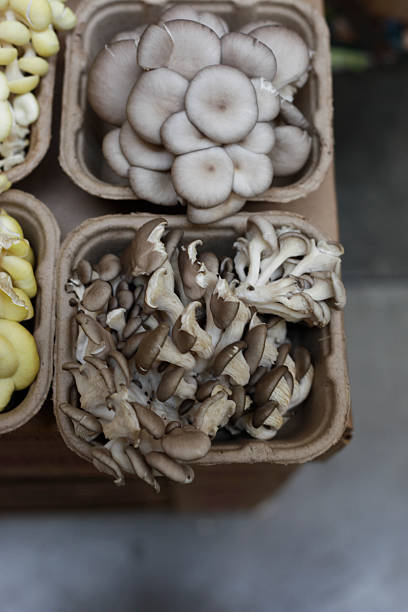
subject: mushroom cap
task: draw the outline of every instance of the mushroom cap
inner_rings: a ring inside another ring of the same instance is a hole
[[[89,103],[98,116],[108,123],[120,126],[126,119],[126,105],[129,94],[141,71],[137,63],[135,42],[131,40],[122,40],[105,46],[95,58],[89,72],[87,90]]]
[[[157,171],[165,171],[170,169],[173,162],[173,155],[161,147],[147,142],[139,137],[127,120],[122,126],[120,130],[119,141],[122,152],[130,165]]]
[[[228,289],[228,283],[223,279],[218,281],[216,287],[211,296],[210,303],[210,307],[215,325],[220,329],[226,329],[234,319],[239,309],[239,300],[236,299],[232,300],[227,298],[231,297],[225,289]]]
[[[178,260],[178,264],[181,277],[183,284],[185,295],[191,300],[199,300],[205,295],[206,287],[200,282],[198,277],[203,267],[199,260],[197,260],[197,252],[196,254],[197,245],[201,244],[200,239],[189,244],[187,249],[183,245],[179,251]]]
[[[112,294],[112,288],[109,282],[97,279],[86,288],[83,296],[82,303],[85,309],[94,312],[102,311],[103,310]]]
[[[219,64],[221,56],[221,46],[220,41],[216,33],[210,28],[198,22],[182,19],[168,21],[165,25],[174,44],[173,49],[167,64],[168,67],[190,80],[204,67]]]
[[[166,425],[162,419],[152,409],[145,406],[137,402],[132,402],[132,405],[135,411],[139,421],[140,425],[150,433],[154,438],[159,439],[164,435]]]
[[[301,111],[292,103],[282,97],[281,102],[280,115],[284,122],[290,125],[298,127],[304,130],[308,130],[310,126],[309,121],[305,117]]]
[[[225,368],[229,363],[239,352],[244,350],[247,346],[244,341],[237,341],[239,342],[234,342],[225,347],[216,357],[214,361],[212,369],[214,374],[218,376],[222,374],[222,373]]]
[[[178,201],[178,197],[173,185],[170,172],[163,172],[134,166],[129,168],[129,179],[130,185],[137,198],[156,204],[167,206],[171,206],[176,205]]]
[[[232,392],[230,398],[236,404],[236,408],[233,416],[233,420],[236,421],[243,413],[245,409],[246,399],[246,393],[245,388],[241,385],[234,385],[231,389]]]
[[[279,115],[280,107],[280,97],[278,91],[271,82],[261,77],[251,79],[251,82],[255,90],[256,94],[258,109],[258,122],[272,121]]]
[[[289,377],[292,378],[287,367],[283,365],[280,365],[265,373],[256,385],[254,397],[254,401],[257,406],[263,405],[269,401],[270,397],[282,378],[284,378],[287,382]],[[293,378],[292,383],[293,385]]]
[[[11,345],[15,352],[17,359],[16,367],[11,375],[13,385],[13,389],[22,390],[29,386],[35,378],[38,372],[40,365],[40,361],[35,341],[32,335],[19,322],[0,319],[0,337],[3,337],[7,343],[7,349]],[[10,352],[8,358],[11,358]],[[4,359],[7,355],[3,355]],[[1,408],[5,408],[4,404]]]
[[[151,220],[145,223],[137,230],[135,235],[129,246],[122,252],[121,259],[121,263],[126,274],[130,276],[150,275],[165,262],[167,258],[167,254],[163,244],[161,238],[166,229],[167,223],[165,219],[159,217]]]
[[[166,369],[162,375],[159,385],[156,392],[156,396],[158,400],[164,402],[174,395],[178,386],[182,379],[185,371],[184,368],[170,365]]]
[[[127,117],[130,124],[137,133],[145,140],[154,144],[161,144],[160,129],[168,117],[177,112],[182,110],[184,106],[184,98],[188,85],[188,81],[178,73],[165,67],[143,73],[139,78],[131,91],[127,101]]]
[[[233,163],[223,148],[219,147],[213,147],[199,151],[195,151],[176,157],[171,170],[174,187],[178,194],[198,208],[210,208],[223,202],[231,193],[233,181]]]
[[[232,143],[241,141],[253,128],[258,118],[258,109],[255,90],[250,80],[240,71],[229,66],[218,65],[203,68],[192,80],[185,96],[185,108],[189,119],[205,136],[219,143]]]
[[[163,345],[168,335],[170,328],[165,324],[159,324],[155,329],[149,331],[144,334],[134,357],[135,364],[138,371],[143,374],[147,373],[150,369],[158,356]]]
[[[246,198],[252,197],[264,192],[270,187],[273,177],[273,167],[270,158],[266,155],[255,153],[239,145],[228,145],[225,149],[234,164],[233,191],[239,195]]]
[[[190,466],[178,464],[178,463],[163,453],[153,451],[145,455],[145,460],[148,465],[156,470],[164,476],[165,476],[171,480],[184,484],[188,484],[192,482],[194,478],[194,473]]]
[[[273,51],[277,64],[277,70],[273,82],[276,88],[280,89],[286,85],[295,81],[308,70],[310,58],[308,48],[301,36],[293,30],[281,25],[273,25],[271,26],[264,26],[251,31],[250,36],[259,40]]]
[[[162,67],[167,65],[174,46],[174,42],[171,37],[167,28],[152,24],[147,27],[140,38],[137,51],[137,59],[139,66],[146,70]]]
[[[184,110],[170,116],[163,124],[161,130],[161,138],[163,143],[167,150],[176,155],[204,149],[216,146],[215,142],[205,137],[190,121]]]
[[[278,22],[270,20],[258,20],[256,21],[250,22],[241,27],[239,31],[244,34],[248,34],[253,31],[261,27],[265,26],[276,25],[280,25]]]
[[[224,20],[220,16],[213,13],[207,11],[199,12],[199,21],[204,25],[212,29],[220,38],[228,32],[228,26]]]
[[[239,144],[243,147],[255,153],[262,154],[268,154],[272,150],[275,143],[275,135],[274,130],[271,124],[266,122],[257,122],[251,132]]]
[[[276,73],[277,66],[275,56],[269,47],[265,45],[257,39],[245,34],[236,32],[231,32],[223,36],[221,40],[221,58],[222,64],[234,67],[240,70],[250,77],[263,77],[268,80],[272,81]]]
[[[278,402],[274,400],[270,400],[261,406],[258,406],[255,410],[252,415],[252,423],[253,427],[257,428],[261,427],[268,418],[279,406]]]
[[[181,329],[182,322],[181,319],[182,315],[180,315],[176,321],[173,327],[172,332],[172,337],[173,341],[177,348],[182,354],[186,353],[191,350],[194,345],[196,341],[196,337],[188,332]]]
[[[294,354],[294,358],[296,370],[296,378],[299,382],[303,378],[308,371],[312,363],[311,358],[310,352],[304,347],[296,347]]]
[[[251,376],[255,372],[259,365],[264,351],[267,335],[267,326],[264,324],[260,324],[248,330],[245,336],[245,341],[247,345],[247,348],[244,353],[244,356],[249,366]]]
[[[210,224],[234,214],[240,211],[245,204],[245,199],[232,192],[231,194],[223,203],[208,209],[201,209],[189,204],[187,208],[187,217],[190,222],[197,225],[204,224]]]
[[[275,176],[280,177],[289,176],[301,170],[305,164],[309,156],[312,144],[312,140],[310,136],[306,131],[294,126],[280,126],[275,129],[275,136],[276,140],[271,155]]]
[[[120,275],[121,271],[121,264],[120,260],[118,256],[112,253],[107,253],[100,259],[95,267],[100,279],[104,281],[110,281]],[[86,268],[86,273],[89,274],[89,270],[88,265],[90,266],[89,262],[86,262],[86,260],[81,260],[82,266]],[[79,267],[79,263],[77,267]]]
[[[120,144],[120,140],[119,136],[121,131],[119,128],[115,128],[106,134],[103,140],[102,147],[103,156],[112,170],[119,176],[126,178],[128,176],[129,168],[129,163],[122,151]]]
[[[187,427],[183,428],[175,428],[162,439],[162,447],[166,454],[174,459],[181,461],[194,461],[203,457],[208,453],[211,447],[211,440],[206,434],[192,427]]]

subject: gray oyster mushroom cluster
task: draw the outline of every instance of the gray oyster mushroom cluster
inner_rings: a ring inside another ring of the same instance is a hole
[[[135,474],[159,491],[158,476],[164,476],[176,482],[190,483],[195,475],[190,464],[210,452],[212,440],[222,428],[232,436],[245,435],[264,440],[272,439],[290,417],[291,411],[305,400],[312,386],[314,369],[308,349],[297,347],[293,352],[287,337],[286,321],[302,321],[310,325],[326,325],[330,318],[330,305],[340,309],[344,304],[344,293],[339,275],[341,248],[338,244],[315,241],[292,227],[274,227],[264,216],[253,216],[244,235],[236,240],[236,257],[219,259],[214,253],[202,250],[200,239],[184,245],[182,230],[167,231],[167,222],[160,218],[152,219],[140,227],[131,243],[120,256],[108,253],[94,266],[86,260],[79,261],[66,288],[75,311],[73,319],[73,361],[64,365],[75,379],[69,403],[60,404],[59,409],[71,419],[76,436],[90,444],[93,461],[96,468],[113,475],[117,484],[122,484],[126,473]]]
[[[136,197],[160,205],[169,206],[181,203],[187,206],[187,217],[194,224],[209,224],[239,211],[248,200],[268,190],[274,177],[288,177],[300,171],[309,157],[312,142],[309,123],[293,102],[294,94],[308,79],[312,54],[299,34],[280,23],[264,21],[248,23],[238,32],[229,32],[227,24],[219,15],[199,11],[187,5],[176,5],[162,13],[157,24],[139,26],[134,30],[119,33],[97,55],[90,69],[88,80],[88,100],[95,113],[113,128],[105,135],[102,147],[105,159],[114,172],[127,180]]]

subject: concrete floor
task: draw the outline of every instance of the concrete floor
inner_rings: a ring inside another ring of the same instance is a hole
[[[350,446],[327,463],[304,466],[280,493],[249,515],[187,516],[125,514],[50,516],[3,516],[0,520],[0,612],[43,612],[128,611],[261,612],[384,612],[407,609],[408,532],[405,524],[408,501],[407,462],[408,410],[406,392],[408,329],[408,291],[405,249],[407,169],[407,130],[408,64],[355,76],[340,76],[335,79],[338,187],[343,241],[346,247],[345,274],[349,300],[346,319],[356,436]],[[387,221],[386,214],[394,214],[394,221]],[[364,108],[356,101],[365,99]]]

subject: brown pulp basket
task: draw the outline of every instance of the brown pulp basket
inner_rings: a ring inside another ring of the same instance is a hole
[[[214,442],[211,450],[207,456],[196,463],[203,465],[265,463],[302,463],[313,459],[325,453],[340,441],[345,430],[350,410],[349,384],[347,371],[343,319],[342,313],[334,311],[329,326],[321,330],[299,326],[301,342],[311,351],[315,370],[315,376],[312,390],[302,409],[290,421],[290,427],[283,436],[267,442],[245,438],[237,439],[230,442]],[[134,236],[134,231],[150,219],[151,215],[141,213],[128,215],[111,215],[87,220],[69,234],[62,245],[57,270],[57,323],[55,357],[54,396],[54,409],[58,426],[67,446],[83,458],[91,461],[91,445],[75,436],[70,419],[59,409],[59,404],[70,401],[70,392],[73,382],[71,374],[61,368],[64,362],[73,361],[72,328],[73,307],[69,306],[69,297],[65,290],[65,284],[77,262],[84,257],[94,263],[106,252],[120,253]],[[184,216],[162,216],[167,220],[169,228],[183,228],[186,241],[197,238],[205,240],[206,246],[220,255],[229,252],[235,238],[244,232],[249,215],[244,212],[217,223],[216,227],[197,229],[188,222]],[[325,237],[301,216],[291,213],[266,212],[259,214],[267,218],[274,224],[289,225],[302,230],[317,240]]]
[[[155,22],[166,3],[162,0],[149,3],[133,0],[84,0],[77,11],[78,23],[74,33],[67,38],[60,150],[60,162],[62,167],[75,183],[87,192],[103,198],[121,200],[135,200],[135,195],[125,181],[114,174],[104,161],[101,146],[103,137],[109,128],[94,114],[87,101],[87,74],[94,58],[100,49],[118,32],[145,23]],[[313,142],[311,154],[304,168],[296,175],[287,179],[276,179],[272,187],[263,194],[253,199],[286,203],[305,196],[319,187],[326,173],[333,155],[331,66],[328,28],[323,18],[317,10],[301,0],[286,0],[263,2],[257,0],[235,1],[213,0],[209,2],[194,0],[189,3],[200,10],[211,11],[223,17],[232,29],[237,29],[247,22],[261,19],[276,20],[289,26],[299,33],[313,51],[312,68],[307,84],[299,91],[295,101],[313,126]]]
[[[44,157],[49,147],[51,138],[51,133],[52,113],[56,66],[57,58],[52,56],[49,61],[49,68],[48,72],[41,80],[38,89],[34,92],[37,98],[40,108],[40,114],[38,119],[30,128],[29,147],[25,160],[5,173],[11,183],[15,183],[29,175],[40,163]]]
[[[11,216],[16,218],[22,226],[25,236],[29,241],[34,251],[36,259],[34,270],[38,287],[38,291],[34,303],[35,316],[33,320],[28,322],[27,327],[34,336],[40,357],[40,368],[37,377],[26,392],[19,392],[18,398],[25,393],[24,398],[13,408],[0,414],[0,435],[9,432],[23,425],[39,411],[47,395],[51,382],[53,371],[53,348],[55,325],[55,277],[56,261],[58,253],[60,232],[56,221],[50,210],[36,198],[26,193],[16,190],[11,190],[0,196],[0,208],[4,208]]]

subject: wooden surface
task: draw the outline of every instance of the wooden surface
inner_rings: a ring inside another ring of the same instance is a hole
[[[107,476],[100,474],[89,464],[67,449],[56,429],[50,396],[40,413],[29,423],[20,429],[0,438],[0,510],[51,510],[74,509],[137,508],[185,510],[213,510],[250,508],[272,494],[293,472],[294,466],[257,465],[208,467],[197,468],[195,482],[187,487],[163,482],[161,495],[156,495],[142,482],[129,478],[126,487],[116,488]],[[32,193],[50,207],[60,224],[63,236],[86,218],[103,214],[134,211],[133,202],[117,203],[96,198],[81,191],[63,173],[58,164],[58,141],[62,75],[62,53],[59,58],[54,106],[53,137],[50,151],[37,169],[15,187]],[[333,167],[332,166],[319,190],[302,200],[287,205],[251,204],[249,210],[268,208],[298,212],[333,238],[338,236],[337,206],[335,192]],[[321,0],[310,0],[311,4],[322,10]],[[160,211],[156,206],[148,210]]]

